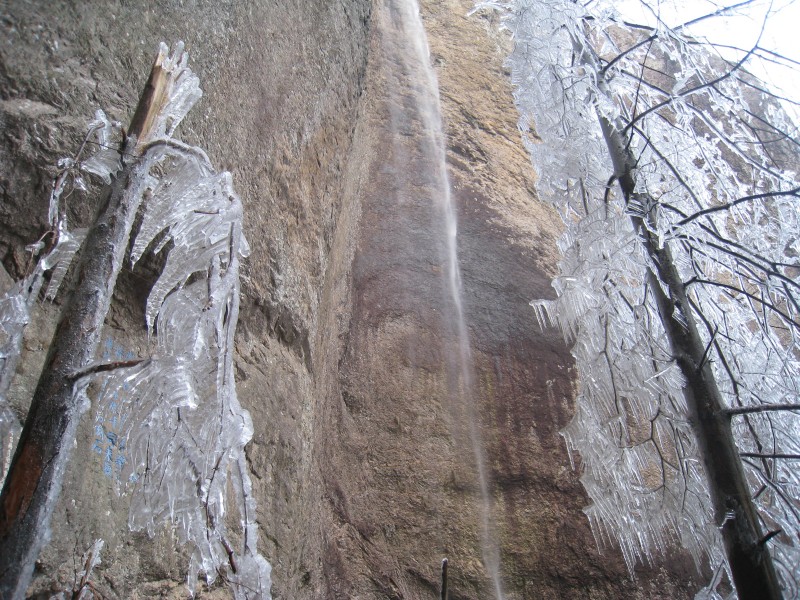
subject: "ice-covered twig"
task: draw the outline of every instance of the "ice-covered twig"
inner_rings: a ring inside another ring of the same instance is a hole
[[[203,406],[195,389],[218,398],[220,420],[210,421],[202,411],[196,411],[190,436],[197,450],[189,458],[200,479],[186,478],[185,463],[171,473],[169,483],[186,501],[218,513],[223,524],[226,476],[206,478],[209,460],[223,458],[241,469],[244,445],[253,433],[250,418],[236,400],[232,368],[233,336],[238,310],[238,257],[236,252],[246,247],[241,236],[241,205],[230,187],[230,175],[215,175],[202,151],[174,152],[173,145],[147,146],[153,139],[168,138],[200,95],[197,77],[189,70],[182,43],[170,54],[163,44],[129,130],[129,142],[122,152],[119,170],[114,155],[90,163],[88,170],[111,182],[104,209],[86,235],[78,269],[77,285],[63,310],[0,499],[0,546],[0,596],[16,600],[24,597],[60,491],[69,453],[74,443],[79,418],[85,407],[85,380],[76,386],[74,378],[93,362],[117,278],[122,266],[134,223],[145,193],[152,193],[167,202],[184,200],[157,191],[163,173],[188,178],[199,176],[194,186],[225,192],[217,198],[223,223],[215,229],[209,214],[189,212],[206,221],[192,224],[158,221],[191,266],[210,261],[225,269],[213,291],[215,311],[185,311],[196,300],[195,291],[200,286],[207,296],[207,286],[187,284],[193,270],[183,274],[174,257],[161,277],[148,311],[149,319],[159,318],[159,342],[176,350],[157,362],[157,369],[147,362],[134,367],[141,376],[132,385],[157,392],[144,406],[154,407],[153,422],[144,411],[140,423],[152,424],[160,419],[190,414],[192,407]],[[218,530],[206,529],[206,520],[186,512],[186,537],[196,544],[189,580],[194,583],[200,565],[210,580],[216,575]],[[259,595],[238,591],[240,597],[269,598],[269,566],[255,549],[254,523],[249,517],[241,524],[247,534],[238,563],[251,565],[247,577],[255,577]],[[252,494],[246,472],[240,472],[237,479],[244,515],[251,515]],[[166,504],[147,525],[149,531],[166,520],[180,517]],[[66,186],[66,177],[59,178],[53,197],[58,199]],[[192,171],[169,165],[173,160],[198,167]],[[145,491],[134,499],[132,523],[136,521],[136,498],[152,499]],[[100,135],[106,135],[109,128],[98,113]],[[15,309],[14,321],[25,325],[26,315]],[[57,207],[51,209],[51,221],[62,213]],[[173,322],[192,316],[176,330]],[[26,283],[28,296],[35,297],[32,285]],[[74,255],[74,248],[63,247],[64,254]],[[159,456],[169,466],[170,453]],[[201,182],[209,178],[217,183],[210,186]],[[59,231],[63,244],[71,239]]]

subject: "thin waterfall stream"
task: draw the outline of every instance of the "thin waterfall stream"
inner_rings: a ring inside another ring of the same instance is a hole
[[[474,457],[479,494],[480,538],[483,562],[496,600],[503,600],[500,555],[493,517],[493,499],[479,423],[480,413],[475,385],[473,360],[464,309],[461,273],[458,260],[457,215],[446,164],[446,142],[442,121],[438,79],[431,63],[429,47],[417,0],[393,0],[392,5],[406,36],[407,47],[403,62],[415,91],[414,95],[423,130],[426,157],[431,170],[444,243],[443,255],[446,295],[445,307],[449,314],[445,315],[457,348],[448,357],[448,377],[451,399],[462,419]]]

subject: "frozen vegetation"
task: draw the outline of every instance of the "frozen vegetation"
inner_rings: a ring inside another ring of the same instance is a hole
[[[156,337],[153,355],[135,364],[87,364],[76,376],[75,394],[84,395],[92,377],[105,377],[97,403],[100,414],[113,408],[119,427],[114,433],[126,449],[127,460],[121,465],[121,492],[130,496],[129,526],[153,535],[162,527],[174,526],[180,541],[192,549],[187,583],[192,592],[201,572],[209,584],[221,576],[231,587],[236,598],[270,598],[270,566],[257,550],[256,510],[244,449],[254,432],[250,416],[237,399],[233,369],[234,339],[239,307],[239,259],[249,253],[242,231],[242,204],[233,189],[230,172],[216,173],[204,151],[173,139],[174,130],[201,95],[198,79],[187,66],[187,56],[181,43],[171,52],[162,44],[161,68],[169,74],[168,98],[154,120],[148,140],[140,140],[134,160],[118,153],[120,130],[99,110],[89,132],[101,150],[89,159],[67,161],[54,189],[49,218],[58,243],[0,304],[0,321],[4,329],[0,423],[2,427],[4,472],[20,428],[4,401],[32,301],[36,301],[46,270],[52,273],[45,297],[53,297],[85,232],[69,230],[58,201],[68,179],[71,187],[84,187],[81,172],[91,173],[110,185],[124,169],[130,174],[125,193],[127,207],[139,207],[139,225],[131,239],[130,267],[149,254],[166,254],[164,265],[148,296],[144,318],[149,332]],[[88,397],[74,404],[88,407]]]
[[[746,555],[768,582],[777,573],[785,597],[797,597],[800,577],[800,407],[797,402],[800,373],[800,239],[797,129],[781,108],[781,100],[746,71],[750,62],[759,59],[790,66],[792,62],[762,45],[726,49],[692,34],[695,25],[735,13],[752,1],[727,9],[700,2],[685,23],[678,20],[688,6],[669,2],[641,3],[644,19],[635,23],[612,1],[519,0],[479,2],[477,10],[500,10],[516,45],[510,60],[522,132],[540,177],[539,194],[560,212],[565,222],[555,300],[532,303],[542,326],[557,325],[571,342],[580,377],[576,416],[563,432],[574,462],[580,457],[581,479],[593,503],[586,510],[598,543],[618,542],[629,568],[678,541],[701,563],[707,560],[715,576],[699,597],[719,598],[732,578],[741,597],[777,597],[776,589],[753,596],[728,558]],[[728,458],[711,429],[731,445],[729,472],[741,477],[744,499],[730,494],[718,467]]]

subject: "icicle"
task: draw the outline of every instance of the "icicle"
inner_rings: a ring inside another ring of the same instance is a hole
[[[112,176],[121,168],[120,155],[113,141],[114,131],[122,129],[119,123],[112,123],[101,109],[95,113],[95,120],[90,124],[90,128],[95,134],[98,151],[88,159],[82,162],[80,166],[82,170],[100,177],[106,184],[110,184]]]
[[[142,160],[144,177],[140,192],[146,199],[140,228],[132,245],[131,260],[134,265],[147,252],[167,252],[165,265],[148,297],[145,318],[148,329],[156,332],[157,353],[149,360],[109,376],[100,403],[99,423],[118,422],[118,438],[126,440],[126,458],[118,476],[131,492],[130,527],[153,535],[162,524],[173,522],[179,540],[192,546],[187,583],[192,594],[201,572],[210,584],[222,573],[238,599],[269,599],[270,566],[257,550],[255,503],[243,449],[253,436],[253,422],[236,397],[233,361],[233,337],[238,317],[239,289],[239,257],[250,253],[241,231],[242,208],[229,173],[216,173],[204,151],[168,138],[200,94],[197,79],[186,66],[186,56],[179,44],[171,55],[162,46],[163,67],[181,73],[157,128],[164,138],[151,141]],[[226,526],[231,512],[237,512],[245,539],[237,549],[230,545]],[[230,486],[238,502],[229,508],[226,501]],[[120,418],[109,419],[112,403]]]
[[[49,254],[42,261],[42,267],[46,270],[52,269],[52,274],[45,293],[45,299],[53,301],[70,266],[75,255],[79,249],[87,233],[87,229],[77,229],[71,232],[62,229],[59,233],[57,244]]]
[[[543,330],[548,326],[548,320],[550,325],[552,325],[552,321],[549,314],[549,301],[541,300],[531,301],[530,306],[534,309],[534,313],[537,319],[540,329]]]

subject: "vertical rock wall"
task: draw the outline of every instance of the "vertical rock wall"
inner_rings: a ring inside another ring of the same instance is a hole
[[[677,558],[672,571],[661,564],[632,581],[614,550],[599,554],[581,509],[587,502],[558,433],[571,416],[574,375],[568,350],[556,331],[539,331],[527,302],[552,294],[548,278],[554,267],[558,217],[536,201],[533,173],[518,133],[510,83],[501,65],[510,41],[497,34],[495,24],[468,15],[470,0],[425,1],[420,4],[439,80],[450,177],[459,217],[459,258],[463,278],[465,311],[477,376],[471,406],[458,399],[449,385],[448,365],[457,349],[447,325],[444,236],[430,161],[421,141],[422,120],[416,96],[424,84],[407,64],[409,33],[401,25],[399,0],[375,2],[360,144],[367,148],[359,193],[361,217],[352,269],[352,311],[349,324],[340,333],[338,387],[328,399],[328,423],[336,426],[321,468],[329,536],[318,590],[305,597],[348,598],[430,598],[437,590],[441,557],[450,558],[451,598],[492,598],[481,549],[482,502],[469,432],[469,418],[477,419],[488,466],[495,529],[500,547],[503,585],[507,598],[675,598],[692,596],[677,573],[687,565]]]
[[[344,181],[363,87],[371,6],[368,0],[254,2],[174,0],[154,3],[101,0],[94,2],[11,1],[0,9],[0,257],[7,270],[18,278],[28,260],[23,246],[36,240],[45,229],[49,193],[57,159],[77,150],[95,110],[102,107],[113,118],[127,124],[147,76],[159,42],[185,40],[193,70],[199,75],[204,95],[180,128],[185,141],[203,146],[216,167],[230,170],[245,207],[245,231],[253,252],[243,271],[243,295],[237,344],[237,377],[241,402],[252,412],[257,432],[249,448],[263,531],[260,548],[274,565],[277,597],[284,582],[303,579],[296,548],[308,544],[310,555],[318,555],[318,535],[308,529],[302,499],[311,498],[309,463],[317,433],[307,428],[315,397],[311,346],[319,324],[319,303],[344,197]],[[154,541],[127,532],[125,499],[115,497],[113,471],[105,474],[108,440],[96,440],[91,414],[87,414],[53,525],[53,542],[42,556],[33,589],[40,592],[57,591],[70,585],[82,554],[97,536],[107,541],[97,579],[100,592],[111,598],[151,597],[163,593],[185,598],[186,556],[176,552],[173,533],[162,531]],[[103,354],[145,355],[148,349],[142,318],[142,303],[149,282],[140,274],[123,278],[117,304],[109,317]],[[14,395],[21,417],[47,343],[55,311],[48,309],[29,330],[26,361]],[[74,225],[88,222],[94,210],[93,197],[73,194],[69,207]]]
[[[454,344],[446,324],[442,223],[435,207],[414,98],[415,79],[404,59],[408,39],[397,19],[398,0],[288,0],[281,2],[162,2],[142,5],[106,0],[89,3],[13,1],[0,16],[0,249],[6,270],[18,277],[25,265],[23,246],[42,234],[54,160],[76,148],[93,111],[101,106],[122,122],[127,122],[159,41],[185,40],[206,94],[182,127],[184,139],[207,148],[214,164],[230,170],[245,205],[245,231],[253,251],[244,271],[242,308],[236,340],[239,397],[252,414],[256,433],[248,449],[262,530],[261,548],[272,564],[277,599],[437,598],[440,558],[451,558],[451,599],[491,598],[481,552],[481,504],[466,418],[474,414],[484,443],[507,598],[689,598],[679,559],[672,570],[659,565],[632,582],[614,550],[599,554],[580,508],[587,503],[557,432],[570,419],[573,377],[569,355],[557,332],[538,330],[527,302],[549,295],[558,218],[536,201],[533,175],[518,135],[510,85],[501,64],[509,43],[484,19],[466,16],[472,0],[424,0],[422,12],[440,85],[450,175],[459,218],[459,246],[466,314],[477,374],[473,405],[453,401],[446,369]],[[125,531],[125,502],[114,494],[88,415],[53,527],[53,540],[37,570],[36,592],[64,590],[75,570],[75,561],[96,536],[108,541],[96,583],[107,597],[184,597],[182,557],[169,530],[152,540]],[[108,353],[143,354],[148,349],[140,314],[145,282],[128,276],[108,324]],[[26,343],[30,359],[42,354],[54,310],[41,314]],[[90,218],[91,199],[76,197],[70,208],[77,222]],[[35,381],[35,368],[28,367],[16,392],[21,415],[26,391]],[[224,588],[203,593],[225,598]]]

